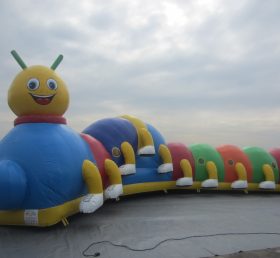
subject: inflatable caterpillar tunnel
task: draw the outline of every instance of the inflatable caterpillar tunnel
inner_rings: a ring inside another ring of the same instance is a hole
[[[280,191],[279,177],[280,149],[274,149],[269,152],[257,147],[240,148],[232,145],[224,145],[217,148],[204,144],[197,144],[189,146],[179,143],[166,143],[160,132],[150,125],[133,116],[128,115],[100,120],[88,126],[82,133],[78,133],[67,126],[67,122],[63,115],[68,108],[69,96],[66,85],[55,71],[63,57],[60,55],[49,68],[44,66],[27,66],[15,50],[11,53],[22,69],[13,81],[8,92],[8,105],[17,117],[14,122],[14,127],[0,142],[0,225],[9,225],[49,226],[61,222],[68,224],[67,217],[79,212],[91,213],[101,207],[106,199],[117,199],[123,195],[170,189],[194,189],[199,191],[201,188],[223,190],[260,191]]]

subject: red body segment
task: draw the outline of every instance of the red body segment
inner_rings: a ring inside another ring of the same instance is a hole
[[[235,168],[236,163],[239,162],[243,164],[246,169],[247,173],[247,180],[248,182],[252,182],[253,174],[252,166],[250,161],[246,154],[238,147],[233,145],[224,145],[217,147],[217,150],[223,158],[225,171],[225,182],[232,182],[239,179],[238,178]]]
[[[277,163],[278,167],[279,170],[280,168],[280,148],[275,148],[269,151],[269,152],[275,159]],[[279,176],[279,182],[277,183],[280,183],[280,178]]]
[[[109,179],[105,171],[104,162],[107,159],[111,159],[110,155],[109,154],[101,142],[89,135],[81,133],[81,137],[87,142],[92,152],[97,164],[102,180],[104,189],[108,187],[109,185]]]
[[[180,162],[182,159],[186,159],[189,160],[190,163],[192,168],[193,174],[193,180],[195,177],[195,164],[193,156],[191,152],[184,144],[178,143],[170,143],[167,145],[170,151],[172,157],[173,165],[173,174],[172,178],[173,180],[177,180],[179,178],[184,177],[183,173],[180,166]]]

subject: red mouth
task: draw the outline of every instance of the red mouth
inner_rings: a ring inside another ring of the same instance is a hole
[[[50,104],[55,95],[56,94],[50,95],[39,95],[31,94],[30,92],[30,94],[36,103],[42,105],[46,105]]]

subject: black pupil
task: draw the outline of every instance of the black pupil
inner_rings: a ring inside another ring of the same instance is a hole
[[[200,158],[199,158],[198,162],[201,164],[204,164],[204,159]]]
[[[234,163],[234,161],[232,160],[228,160],[228,164],[231,165],[235,164]]]
[[[31,81],[29,84],[30,89],[35,89],[37,84],[36,83],[35,81]]]
[[[55,83],[53,82],[49,82],[49,86],[51,89],[55,89]]]

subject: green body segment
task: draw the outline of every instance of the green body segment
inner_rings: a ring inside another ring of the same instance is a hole
[[[220,155],[216,149],[209,145],[205,144],[194,144],[189,146],[189,148],[191,151],[195,160],[195,181],[201,181],[201,182],[207,179],[208,179],[208,172],[206,166],[207,162],[210,161],[214,162],[217,168],[218,176],[218,181],[220,182],[224,182],[224,165],[222,157]]]
[[[263,168],[262,170],[263,165],[267,164],[271,166],[273,170],[275,178],[275,182],[278,182],[279,178],[279,172],[278,168],[277,163],[273,156],[271,155],[263,149],[258,147],[247,147],[243,148],[243,150],[246,155],[247,155],[252,165],[253,171],[253,183],[259,183],[266,180],[265,179]]]

